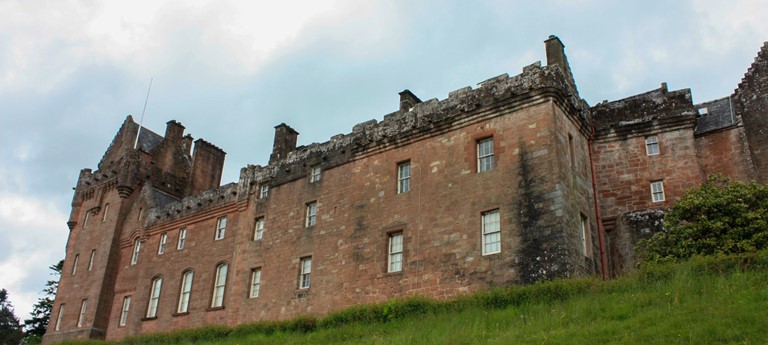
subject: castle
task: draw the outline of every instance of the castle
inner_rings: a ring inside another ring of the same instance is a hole
[[[401,92],[399,108],[382,118],[355,125],[351,133],[332,137],[328,142],[296,147],[298,132],[284,123],[275,127],[274,147],[267,166],[249,165],[241,169],[239,181],[220,186],[225,152],[212,144],[185,134],[182,124],[170,120],[163,136],[141,127],[128,116],[95,170],[85,169],[80,172],[72,203],[66,257],[45,343],[88,338],[118,339],[132,335],[219,324],[229,325],[323,314],[353,305],[416,295],[442,299],[492,287],[562,277],[621,274],[633,265],[635,241],[659,230],[663,211],[688,188],[696,187],[709,175],[719,173],[740,180],[768,181],[768,42],[731,96],[693,105],[690,90],[668,90],[667,86],[621,100],[590,106],[579,96],[561,40],[552,35],[545,42],[547,64],[533,63],[514,76],[502,75],[450,93],[448,99],[422,101],[408,90]]]

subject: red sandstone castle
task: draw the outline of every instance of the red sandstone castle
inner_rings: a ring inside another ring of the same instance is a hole
[[[695,105],[688,89],[669,91],[664,83],[658,90],[591,107],[579,97],[561,41],[552,35],[546,42],[547,67],[535,62],[513,77],[505,74],[450,93],[448,99],[423,101],[407,90],[400,93],[400,109],[377,120],[357,124],[349,134],[335,136],[325,143],[296,147],[298,132],[283,123],[275,128],[274,147],[267,166],[245,166],[237,182],[220,186],[225,151],[201,139],[194,141],[177,121],[168,122],[164,137],[141,127],[128,116],[95,170],[82,169],[74,194],[64,267],[45,342],[89,338],[119,339],[125,336],[218,324],[229,325],[326,313],[352,305],[417,295],[443,299],[490,287],[560,277],[619,274],[633,264],[633,247],[638,239],[659,230],[662,212],[688,188],[698,186],[708,175],[719,173],[741,180],[768,180],[768,42],[731,96]]]

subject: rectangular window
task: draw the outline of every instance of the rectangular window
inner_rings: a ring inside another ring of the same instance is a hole
[[[55,327],[55,331],[59,331],[60,329],[61,323],[63,316],[65,304],[61,304],[59,308],[56,320]]]
[[[322,170],[320,166],[314,166],[310,168],[310,172],[309,181],[311,183],[317,182],[321,180],[321,176]]]
[[[177,250],[181,250],[184,249],[185,244],[186,236],[187,231],[186,228],[183,228],[179,230],[179,234],[177,246]]]
[[[216,274],[211,306],[213,308],[222,307],[223,304],[226,282],[228,266],[225,262],[216,267]]]
[[[262,184],[260,188],[260,198],[267,198],[269,193],[269,186],[265,184]]]
[[[77,268],[79,260],[79,254],[76,254],[74,258],[71,275],[75,275],[77,271]]]
[[[260,267],[252,270],[251,279],[250,291],[249,296],[251,298],[255,298],[259,296],[260,289],[261,275],[261,271]]]
[[[164,254],[165,248],[167,241],[167,233],[162,233],[160,237],[160,240],[158,248],[158,254],[160,255]]]
[[[575,168],[575,159],[574,144],[574,140],[573,136],[569,133],[568,135],[569,155],[570,166]]]
[[[588,253],[588,245],[587,241],[590,236],[589,220],[588,219],[585,215],[581,214],[581,236],[582,250],[582,254],[585,256],[589,256]]]
[[[109,208],[109,203],[105,204],[102,216],[102,223],[106,221],[107,217],[107,215]]]
[[[661,181],[655,181],[651,183],[650,188],[651,186],[652,200],[654,202],[661,202],[665,200],[665,197],[663,187],[663,182]]]
[[[410,161],[406,161],[408,162],[403,162],[398,164],[397,168],[398,174],[397,190],[398,194],[408,192],[410,188],[411,168]]]
[[[260,217],[256,219],[253,239],[256,240],[261,240],[263,237],[265,225],[265,219],[264,217]]]
[[[136,239],[134,244],[134,248],[131,260],[131,265],[136,265],[138,261],[141,245],[140,239]]]
[[[312,227],[316,224],[316,220],[317,204],[316,202],[311,202],[306,205],[306,214],[305,227]]]
[[[88,271],[92,271],[94,261],[95,257],[95,250],[92,250],[89,261],[88,266]]]
[[[484,139],[477,142],[477,164],[478,172],[483,172],[492,170],[494,167],[494,144],[492,136],[491,138]]]
[[[181,286],[179,301],[177,309],[177,313],[184,313],[188,312],[188,308],[191,292],[193,277],[193,271],[187,271],[183,274]]]
[[[300,263],[300,276],[299,289],[306,289],[310,287],[311,270],[312,262],[312,257],[304,257],[306,258],[301,258]]]
[[[388,267],[388,272],[397,272],[402,271],[403,247],[403,234],[401,231],[400,233],[389,234],[389,244]]]
[[[499,210],[494,210],[488,212],[482,213],[482,229],[483,255],[501,253],[500,243],[501,245],[500,218]]]
[[[156,317],[159,301],[162,284],[162,277],[158,277],[152,280],[150,295],[150,299],[148,305],[146,317],[148,318],[152,318]]]
[[[215,240],[220,240],[224,238],[225,236],[226,226],[227,222],[227,218],[228,217],[225,216],[218,218],[216,228],[215,236]]]
[[[136,220],[138,224],[141,220],[143,215],[143,208],[140,208],[138,212],[137,220]]]
[[[120,318],[118,326],[122,327],[126,325],[129,312],[131,304],[131,296],[126,296],[123,301],[122,308],[120,316]]]
[[[81,308],[77,324],[78,329],[79,328],[83,326],[85,319],[86,312],[87,306],[87,299],[83,299],[81,304]]]
[[[652,135],[645,138],[646,151],[648,156],[657,155],[659,154],[659,145],[658,138],[656,135]]]

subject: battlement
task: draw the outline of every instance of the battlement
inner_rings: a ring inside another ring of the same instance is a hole
[[[234,183],[229,183],[218,188],[204,191],[196,195],[186,197],[178,201],[169,203],[149,210],[146,226],[148,227],[182,218],[208,210],[235,202],[238,194],[238,185]]]

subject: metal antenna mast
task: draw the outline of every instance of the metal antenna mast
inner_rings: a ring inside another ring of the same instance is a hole
[[[144,116],[146,109],[148,101],[148,99],[151,89],[153,78],[153,76],[150,81],[148,91],[145,100],[145,102],[140,121],[139,126],[139,128],[137,132],[136,139],[134,145],[134,149],[137,149],[138,145],[139,138],[143,123]]]

